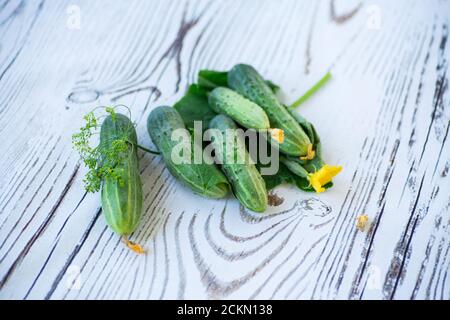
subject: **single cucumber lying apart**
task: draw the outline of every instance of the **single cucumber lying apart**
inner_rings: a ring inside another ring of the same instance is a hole
[[[212,162],[208,162],[203,159],[200,164],[194,163],[191,156],[192,163],[176,163],[173,158],[173,152],[174,148],[183,150],[188,149],[193,151],[193,140],[190,134],[185,128],[183,120],[175,108],[164,106],[155,108],[149,115],[147,122],[147,128],[153,142],[160,151],[165,163],[171,174],[182,182],[196,193],[203,196],[211,198],[224,198],[228,192],[229,186],[227,179],[223,174]],[[185,132],[187,137],[181,141],[172,140],[172,133],[176,130],[183,130],[179,133]],[[180,147],[180,143],[190,144]]]
[[[212,135],[212,141],[216,153],[216,157],[222,164],[222,169],[232,185],[233,192],[240,202],[247,208],[253,211],[262,212],[266,210],[268,203],[267,192],[265,183],[255,165],[249,162],[250,157],[246,149],[245,142],[239,136],[227,134],[227,130],[235,130],[238,128],[232,119],[224,115],[217,115],[210,121],[210,129],[218,129],[219,136]],[[234,141],[226,141],[230,137],[234,138]]]
[[[124,139],[129,142],[120,161],[111,161],[105,157],[102,161],[110,167],[114,167],[117,174],[120,174],[120,179],[108,176],[104,178],[102,185],[101,196],[103,213],[109,226],[117,233],[121,235],[129,235],[135,230],[140,220],[142,209],[142,186],[139,171],[137,152],[137,137],[133,123],[124,115],[115,113],[114,118],[110,114],[102,123],[100,134],[100,147],[107,149],[112,149],[115,142]]]
[[[291,156],[308,156],[308,147],[311,143],[307,135],[301,127],[288,111],[279,101],[271,89],[266,82],[253,67],[243,64],[238,64],[231,69],[228,73],[228,83],[229,87],[258,105],[265,111],[269,118],[270,123],[272,127],[278,128],[284,131],[284,142],[279,145],[279,149],[284,153]]]
[[[137,138],[134,125],[127,116],[115,112],[115,107],[107,107],[103,109],[109,114],[103,121],[100,128],[100,143],[94,147],[90,145],[91,139],[94,134],[98,133],[99,121],[102,117],[97,118],[92,111],[84,116],[85,124],[77,133],[73,134],[72,139],[74,147],[79,153],[82,160],[89,170],[84,179],[86,192],[96,192],[101,189],[102,212],[112,230],[122,236],[125,243],[129,248],[138,253],[144,253],[143,247],[128,240],[128,236],[135,230],[139,223],[141,215],[143,198],[142,193],[142,186],[139,171],[137,152]]]

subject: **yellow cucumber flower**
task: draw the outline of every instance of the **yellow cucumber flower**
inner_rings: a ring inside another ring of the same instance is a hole
[[[308,179],[311,185],[317,193],[325,192],[325,188],[322,187],[333,180],[331,179],[338,174],[342,169],[342,166],[330,166],[325,164],[321,169],[315,172],[308,175]]]

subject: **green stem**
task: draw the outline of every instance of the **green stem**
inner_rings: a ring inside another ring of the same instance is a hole
[[[142,150],[152,154],[158,155],[162,154],[160,152],[148,149],[138,144],[136,144],[137,147]]]
[[[136,143],[136,144],[129,140],[124,140],[127,142],[132,145],[134,145],[138,148],[146,152],[157,155],[158,155],[162,154],[158,151],[151,150],[140,145]]]
[[[311,96],[328,82],[331,77],[331,73],[327,72],[319,81],[304,94],[298,99],[294,102],[288,107],[288,110],[292,110],[300,105],[310,98]]]

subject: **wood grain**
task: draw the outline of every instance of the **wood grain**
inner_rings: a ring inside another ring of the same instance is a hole
[[[76,1],[80,14],[79,30],[68,23],[73,14],[71,1],[0,0],[0,257],[0,299],[232,299],[450,299],[450,186],[449,182],[450,152],[449,138],[450,100],[448,85],[450,2],[446,1],[256,1]],[[149,111],[159,105],[170,105],[180,97],[201,68],[226,69],[239,62],[251,63],[267,77],[282,86],[285,102],[291,102],[329,69],[334,77],[326,87],[298,110],[315,124],[323,140],[326,161],[345,166],[333,189],[317,197],[283,185],[275,190],[285,200],[281,206],[271,208],[262,216],[244,210],[235,199],[207,200],[194,195],[171,177],[159,157],[139,152],[144,195],[143,220],[131,238],[147,247],[148,254],[140,257],[127,250],[106,225],[101,211],[99,194],[85,194],[82,181],[85,171],[71,147],[71,134],[80,126],[82,115],[97,105],[125,104],[131,107],[141,145],[152,146],[144,124]],[[370,226],[365,233],[355,229],[355,218],[363,213],[369,216]]]

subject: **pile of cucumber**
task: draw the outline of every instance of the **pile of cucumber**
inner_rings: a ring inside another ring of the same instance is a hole
[[[283,183],[293,184],[305,192],[322,192],[332,186],[331,178],[341,171],[341,167],[326,165],[322,158],[322,147],[320,139],[313,125],[293,109],[308,98],[330,79],[329,72],[302,97],[289,107],[283,104],[277,97],[278,86],[262,77],[252,66],[244,64],[237,64],[229,71],[224,72],[209,70],[201,70],[198,74],[198,81],[190,86],[185,95],[174,106],[183,120],[186,127],[190,130],[194,130],[194,121],[201,121],[206,128],[217,127],[218,121],[234,122],[234,126],[261,131],[266,130],[270,131],[281,130],[285,140],[281,143],[275,143],[280,152],[280,160],[279,169],[276,174],[262,176],[267,191]],[[242,201],[236,183],[227,175],[226,164],[221,167],[230,182],[231,188],[235,195],[248,209],[259,212],[264,211],[266,207],[261,203],[257,206],[247,206],[248,201]],[[256,191],[262,188],[244,179],[238,183],[249,184],[247,193],[256,197]],[[256,168],[261,169],[264,165],[256,162]]]
[[[85,178],[90,185],[89,191],[96,191],[101,187],[102,208],[108,225],[117,233],[123,236],[128,247],[139,253],[144,252],[140,246],[128,240],[128,236],[135,230],[140,219],[142,206],[142,188],[138,165],[137,148],[159,154],[172,175],[197,194],[210,198],[217,199],[226,197],[230,190],[243,206],[255,212],[264,212],[268,205],[268,191],[282,183],[293,184],[305,191],[321,192],[332,186],[331,179],[340,171],[342,167],[327,166],[322,159],[320,140],[313,125],[279,101],[276,94],[278,86],[266,80],[251,66],[239,63],[227,72],[205,70],[199,71],[198,82],[190,86],[186,93],[173,107],[161,106],[152,110],[147,119],[148,132],[157,151],[152,151],[138,144],[134,126],[128,117],[108,109],[109,115],[103,120],[100,131],[100,145],[93,149],[87,146],[86,141],[91,129],[98,126],[94,117],[84,117],[91,122],[73,137],[75,147],[90,170]],[[237,139],[231,149],[224,139],[211,139],[216,158],[222,159],[219,166],[210,159],[196,163],[177,163],[171,158],[174,149],[181,141],[173,141],[172,134],[176,129],[182,129],[186,136],[181,140],[189,150],[202,149],[206,146],[194,139],[194,121],[201,121],[203,129],[215,129],[225,137],[227,131],[242,128],[270,133],[267,142],[275,146],[280,153],[278,173],[268,176],[259,174],[264,164],[257,162],[227,162],[226,159],[249,159],[247,147],[243,139]]]

